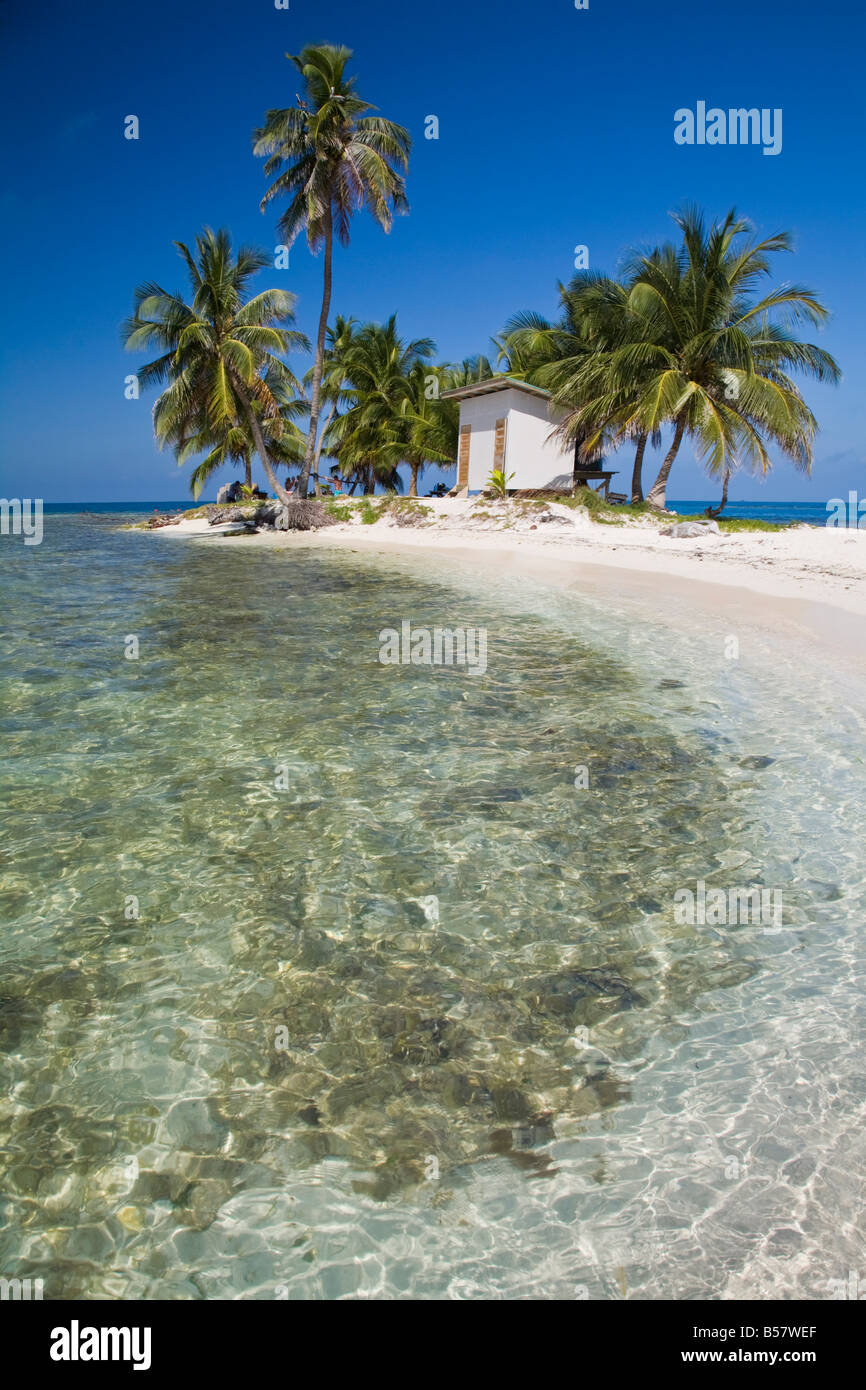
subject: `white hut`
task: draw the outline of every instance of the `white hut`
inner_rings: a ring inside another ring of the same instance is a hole
[[[517,490],[551,489],[571,490],[573,468],[573,447],[549,436],[566,413],[552,405],[550,391],[502,375],[467,386],[442,393],[444,397],[460,401],[460,425],[456,491],[476,492],[486,488],[491,470],[500,469],[507,475],[514,474],[507,487]]]

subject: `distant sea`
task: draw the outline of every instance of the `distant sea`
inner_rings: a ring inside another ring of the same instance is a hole
[[[753,519],[771,523],[797,523],[825,527],[829,514],[825,502],[795,502],[783,501],[741,501],[729,502],[722,514],[727,519]],[[668,509],[682,515],[701,513],[709,506],[718,506],[718,500],[675,499],[668,501]]]
[[[825,526],[828,516],[826,504],[817,502],[761,501],[738,501],[729,503],[723,514],[726,518],[749,518],[774,523],[796,523]],[[185,510],[194,505],[202,505],[176,499],[169,501],[44,503],[44,512],[48,514],[93,513],[149,513],[155,510],[164,511]],[[669,509],[682,515],[701,513],[710,505],[717,505],[718,499],[674,499],[667,504]]]

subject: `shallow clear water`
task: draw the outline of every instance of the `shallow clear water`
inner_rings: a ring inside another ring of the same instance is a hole
[[[437,557],[242,548],[117,530],[117,519],[53,516],[40,547],[0,541],[0,578],[5,592],[0,971],[0,1274],[43,1277],[46,1298],[633,1297],[831,1297],[831,1281],[866,1272],[862,1242],[864,1061],[863,945],[866,770],[858,699],[840,675],[744,628],[738,661],[723,654],[729,623],[649,616],[646,604],[549,589]],[[488,627],[488,673],[379,664],[379,630],[407,618],[414,624]],[[678,925],[673,893],[698,881],[782,890],[784,927]],[[125,638],[135,634],[140,657],[125,659]]]

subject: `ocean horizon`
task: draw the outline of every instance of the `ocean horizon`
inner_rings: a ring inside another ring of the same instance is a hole
[[[831,513],[828,509],[829,502],[767,501],[754,501],[743,500],[729,502],[721,516],[730,519],[751,519],[777,524],[796,524],[825,526]],[[196,501],[154,499],[135,501],[91,501],[43,502],[43,510],[46,515],[60,515],[80,513],[103,514],[146,513],[154,511],[170,511],[185,510],[215,502],[215,497]],[[673,499],[668,502],[668,510],[683,515],[697,514],[718,503],[718,499]]]

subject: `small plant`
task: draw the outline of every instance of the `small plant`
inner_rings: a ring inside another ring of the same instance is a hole
[[[509,485],[516,474],[513,473],[506,475],[503,469],[493,469],[490,474],[487,480],[487,489],[492,492],[495,497],[502,498],[506,496]]]

